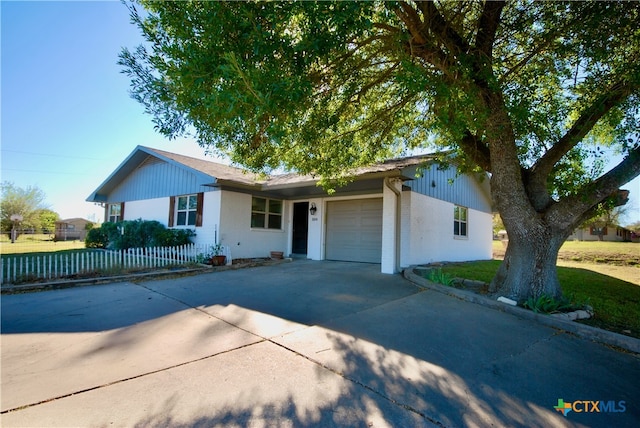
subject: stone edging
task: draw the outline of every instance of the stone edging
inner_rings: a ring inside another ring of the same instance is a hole
[[[631,337],[575,322],[565,319],[537,313],[516,306],[512,306],[471,292],[450,287],[434,283],[418,275],[413,272],[414,266],[404,269],[403,274],[404,278],[421,288],[426,289],[430,289],[470,302],[478,304],[512,314],[519,317],[535,321],[541,324],[572,333],[580,337],[605,344],[618,347],[636,353],[640,354],[640,339]]]
[[[267,260],[241,264],[219,266],[201,265],[195,268],[187,269],[166,270],[106,277],[97,277],[72,280],[63,280],[39,283],[34,283],[19,285],[3,285],[0,289],[1,294],[15,294],[69,288],[91,285],[97,285],[115,282],[136,281],[159,279],[166,277],[193,275],[201,273],[206,273],[270,265],[285,263],[293,260],[286,258],[279,260]]]

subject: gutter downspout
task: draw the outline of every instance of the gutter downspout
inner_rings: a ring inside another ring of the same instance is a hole
[[[394,241],[395,245],[394,252],[395,266],[394,270],[397,272],[400,272],[400,248],[401,226],[401,192],[392,185],[390,177],[385,177],[384,182],[387,188],[391,190],[396,196],[396,215],[395,234]]]

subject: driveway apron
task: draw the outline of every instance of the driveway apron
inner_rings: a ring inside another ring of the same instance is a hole
[[[636,354],[625,353],[504,313],[431,291],[421,291],[398,275],[380,275],[378,265],[329,262],[297,261],[280,265],[137,283],[120,283],[2,297],[2,377],[0,425],[5,426],[502,426],[637,426],[640,419],[640,360]],[[554,408],[560,401],[576,404],[565,416]]]

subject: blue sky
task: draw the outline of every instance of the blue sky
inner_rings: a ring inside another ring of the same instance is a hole
[[[204,152],[195,141],[187,139],[169,141],[154,131],[151,117],[145,114],[142,106],[128,96],[129,81],[116,63],[122,47],[135,47],[142,41],[137,28],[130,23],[127,8],[118,1],[1,2],[1,180],[13,181],[19,187],[37,186],[45,192],[49,206],[63,218],[78,217],[102,220],[103,210],[85,200],[137,145],[144,145],[205,159]],[[624,224],[640,220],[640,178],[623,187],[632,191]]]
[[[191,140],[170,141],[154,131],[151,117],[145,114],[142,106],[128,96],[129,81],[117,64],[118,55],[122,47],[136,47],[141,41],[137,28],[130,23],[127,8],[116,0],[96,2],[1,2],[1,89],[2,105],[1,152],[2,180],[12,181],[19,187],[37,186],[45,192],[49,206],[63,218],[96,216],[96,220],[102,220],[103,210],[85,200],[138,144],[204,158],[204,150]]]

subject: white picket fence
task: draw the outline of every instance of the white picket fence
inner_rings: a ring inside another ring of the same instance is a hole
[[[208,253],[212,245],[202,245],[191,244],[177,247],[160,247],[128,249],[120,251],[98,250],[90,250],[73,253],[52,254],[34,256],[24,255],[16,255],[2,256],[0,267],[0,284],[10,284],[43,280],[53,280],[78,275],[94,273],[100,275],[138,269],[149,269],[160,268],[171,265],[182,265],[199,261],[199,255]],[[227,257],[227,264],[231,264],[231,256],[229,247],[224,247],[224,253]]]

